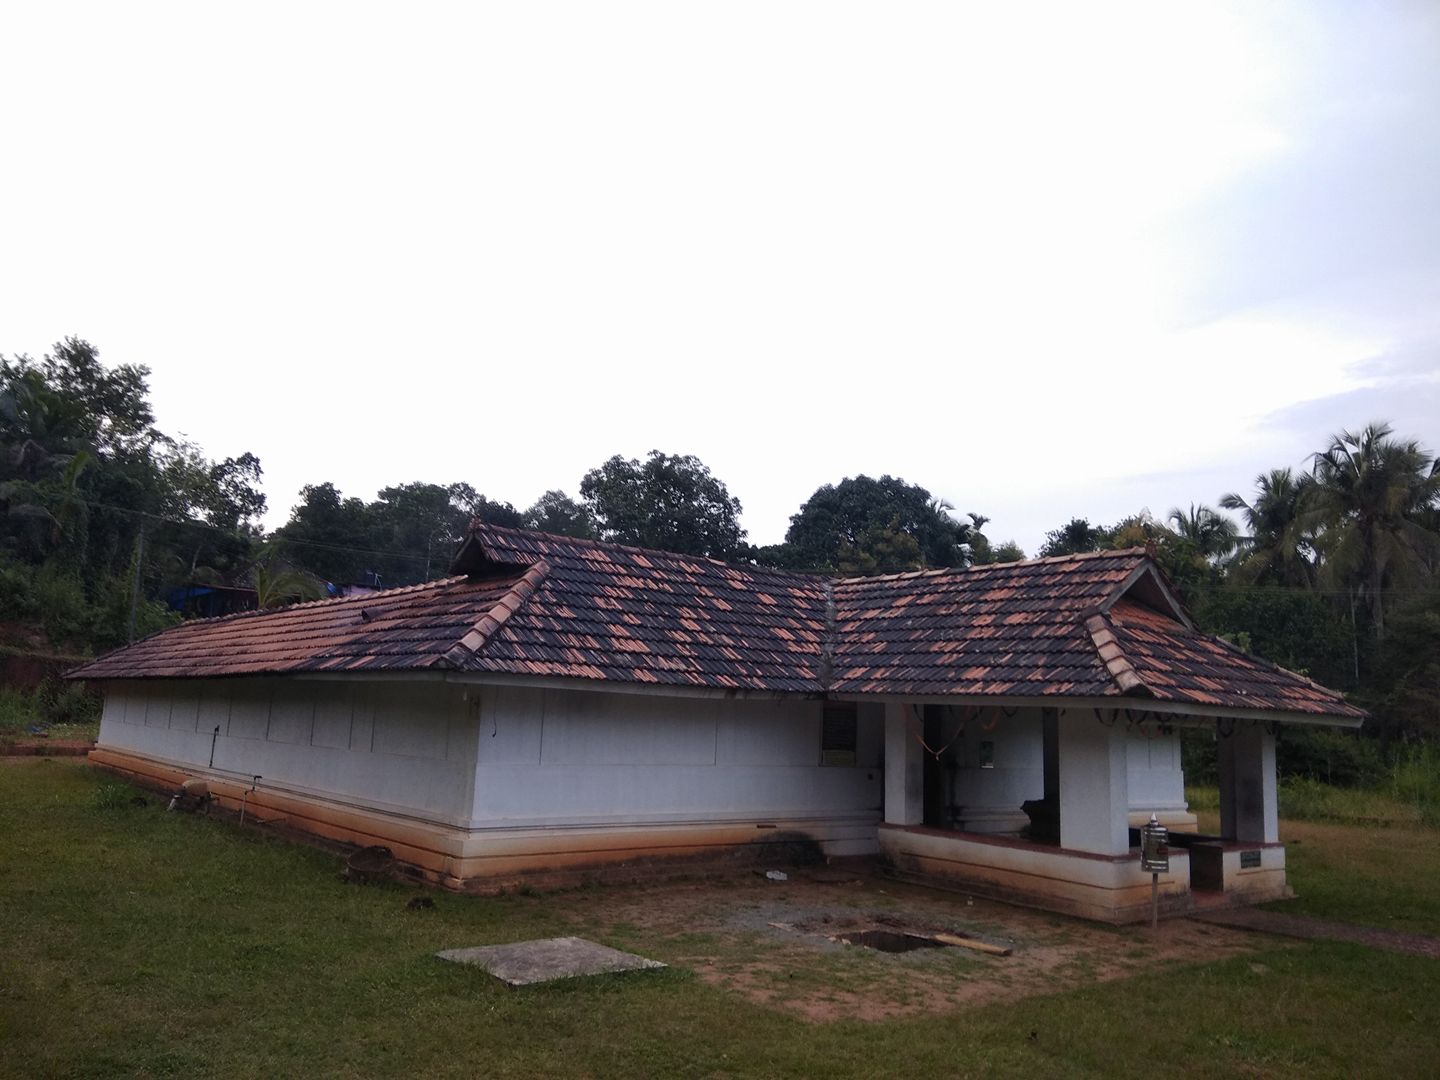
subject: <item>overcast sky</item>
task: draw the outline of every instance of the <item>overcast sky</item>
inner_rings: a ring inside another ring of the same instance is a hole
[[[65,334],[92,340],[106,361],[149,364],[160,427],[189,435],[216,459],[251,449],[263,459],[272,526],[283,523],[301,485],[326,480],[365,498],[391,482],[461,480],[522,507],[614,454],[695,453],[741,498],[752,541],[779,541],[791,514],[818,485],[865,471],[917,481],[1033,552],[1046,531],[1077,515],[1101,522],[1245,489],[1260,469],[1302,462],[1332,431],[1381,418],[1440,450],[1440,4],[1065,4],[591,3],[573,4],[8,4],[0,20],[0,352],[40,354]]]

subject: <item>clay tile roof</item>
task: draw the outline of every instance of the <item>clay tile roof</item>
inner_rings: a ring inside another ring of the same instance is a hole
[[[1052,683],[1070,683],[1072,696],[1101,696],[1118,692],[1085,626],[1085,619],[1147,562],[1143,550],[1131,550],[883,578],[842,580],[835,585],[837,624],[833,690],[843,692],[884,685],[889,692],[922,696],[996,693],[1041,696]]]
[[[70,676],[93,679],[209,676],[317,671],[451,670],[536,677],[810,694],[1132,698],[1360,719],[1366,716],[1336,693],[1193,630],[1151,559],[1142,548],[979,567],[836,580],[475,523],[456,561],[457,576],[423,586],[186,623],[84,665]]]
[[[441,669],[744,690],[819,693],[827,582],[813,577],[729,565],[712,560],[480,525],[474,526],[461,558],[474,573],[411,588],[185,623],[91,662],[70,673],[75,678],[203,677],[267,673]]]
[[[521,567],[507,577],[475,582],[456,577],[410,587],[296,605],[277,610],[249,612],[189,621],[91,661],[70,673],[71,677],[88,679],[215,676],[316,671],[405,670],[452,667],[445,657],[514,587],[525,574]]]
[[[683,686],[817,693],[824,690],[820,672],[826,628],[826,582],[818,578],[753,567],[739,567],[707,559],[477,524],[456,563],[463,565],[468,556],[500,563],[546,562],[551,568],[534,595],[464,666],[471,671],[591,678]]]
[[[1138,677],[1158,700],[1192,701],[1239,708],[1276,710],[1363,719],[1369,714],[1345,701],[1341,695],[1305,677],[1249,655],[1221,639],[1195,633],[1155,615],[1141,605],[1121,599],[1111,609],[1110,625]]]

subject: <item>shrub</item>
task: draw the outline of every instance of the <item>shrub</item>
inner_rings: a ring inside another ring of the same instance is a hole
[[[8,687],[0,687],[0,732],[13,733],[21,733],[40,721],[40,714],[33,694]]]
[[[1440,748],[1428,744],[1408,749],[1399,755],[1393,767],[1391,781],[1394,798],[1409,805],[1414,805],[1421,821],[1428,825],[1440,826]]]
[[[1281,777],[1304,777],[1340,787],[1369,787],[1382,783],[1387,776],[1387,770],[1377,742],[1356,732],[1305,728],[1285,728],[1277,742],[1277,771]]]
[[[50,681],[33,691],[26,691],[8,687],[0,687],[0,731],[18,735],[27,732],[31,727],[51,725],[92,725],[98,722],[102,708],[102,699],[83,684]]]
[[[1213,785],[1191,786],[1188,782],[1188,776],[1185,791],[1187,805],[1192,812],[1219,812],[1219,788]]]
[[[95,809],[105,812],[115,812],[128,808],[134,795],[133,790],[126,784],[115,782],[106,782],[96,787],[92,794],[92,805]]]
[[[11,619],[29,619],[35,617],[39,610],[34,591],[34,571],[29,567],[12,562],[0,555],[0,616]]]
[[[1341,787],[1374,787],[1385,783],[1391,776],[1377,741],[1357,732],[1288,727],[1282,729],[1276,743],[1277,772],[1281,778],[1302,777]],[[1182,764],[1187,784],[1206,786],[1218,784],[1218,750],[1214,733],[1207,729],[1182,729]]]
[[[90,724],[98,721],[102,710],[102,699],[82,683],[48,682],[38,690],[35,695],[39,713],[48,722],[54,724]]]
[[[37,571],[31,584],[38,617],[50,642],[68,644],[86,641],[89,637],[91,612],[82,583],[76,578],[52,567],[44,566]]]
[[[1215,733],[1212,728],[1196,728],[1180,727],[1181,741],[1182,767],[1186,784],[1204,787],[1218,785],[1218,752]]]

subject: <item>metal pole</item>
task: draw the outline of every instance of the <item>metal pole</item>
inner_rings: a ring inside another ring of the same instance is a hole
[[[1158,928],[1158,872],[1152,872],[1152,913],[1151,924],[1153,929]]]
[[[240,815],[239,823],[243,826],[248,805],[248,795],[256,790],[259,780],[263,777],[254,774],[251,788],[245,792],[242,801],[242,807]]]

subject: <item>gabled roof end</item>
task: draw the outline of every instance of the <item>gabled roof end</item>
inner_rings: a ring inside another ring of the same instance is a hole
[[[1136,600],[1145,606],[1169,616],[1189,630],[1196,630],[1192,619],[1152,556],[1139,565],[1099,606],[1100,613],[1108,613],[1118,600],[1129,598]]]

